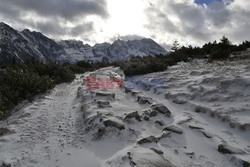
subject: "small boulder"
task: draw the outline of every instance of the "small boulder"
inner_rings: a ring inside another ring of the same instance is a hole
[[[230,146],[224,143],[222,145],[221,143],[218,147],[218,151],[223,154],[244,154],[246,153],[242,150],[238,148]]]
[[[202,132],[204,136],[208,138],[212,138],[214,136],[212,134],[208,132],[203,130]]]
[[[113,119],[107,119],[103,121],[105,126],[108,127],[113,127],[118,129],[121,130],[125,129],[125,126],[122,122],[122,121],[115,118]]]
[[[155,110],[153,110],[149,112],[149,116],[152,117],[158,116],[157,115],[158,112]]]
[[[153,102],[152,98],[142,96],[138,96],[137,102],[138,100],[139,104],[152,104],[152,100]]]
[[[144,138],[138,141],[137,143],[139,144],[152,143],[157,143],[158,141],[154,136],[150,136],[145,138]]]
[[[132,91],[132,96],[136,96],[142,92],[139,91]]]
[[[141,117],[138,112],[139,111],[135,111],[135,112],[130,113],[127,115],[126,116],[124,119],[126,120],[134,118],[138,120],[139,121],[141,121]]]
[[[101,108],[106,108],[111,107],[110,102],[106,101],[97,101],[98,107]]]
[[[189,128],[194,129],[204,130],[205,129],[199,126],[193,125],[189,125]]]
[[[172,115],[171,114],[170,110],[164,105],[162,104],[153,104],[151,107],[152,111],[156,111],[160,113],[164,114],[168,116]]]
[[[164,154],[162,150],[157,149],[153,148],[151,148],[149,149],[160,155],[163,155]]]
[[[160,126],[163,126],[164,124],[164,122],[162,121],[157,120],[157,121],[154,122]]]
[[[144,116],[144,120],[147,121],[149,121],[150,118],[148,116]]]
[[[165,131],[170,131],[175,133],[182,134],[183,132],[183,130],[182,129],[178,127],[173,125],[170,125],[166,127],[162,130]]]
[[[157,154],[156,152],[151,149],[144,148],[137,146],[130,148],[125,148],[124,150],[120,151],[106,161],[105,162],[104,166],[125,167],[170,167],[174,167],[174,165],[162,155]]]
[[[131,93],[132,91],[132,89],[125,87],[125,93]]]
[[[115,93],[105,92],[96,92],[96,96],[107,97],[111,99],[115,99]]]

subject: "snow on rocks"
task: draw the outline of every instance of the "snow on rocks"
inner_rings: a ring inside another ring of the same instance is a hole
[[[183,130],[182,129],[178,127],[173,125],[170,125],[166,127],[162,130],[165,131],[170,131],[175,133],[182,134],[183,132]]]
[[[127,116],[123,119],[126,120],[132,120],[130,119],[134,118],[138,121],[141,121],[141,117],[138,112],[139,111],[134,111],[136,112],[132,112],[126,115]]]
[[[175,121],[173,124],[178,124],[179,125],[189,122],[193,119],[189,114],[183,113],[185,114],[180,115],[180,114],[174,117]]]
[[[162,104],[153,104],[151,107],[152,111],[155,111],[165,115],[170,116],[171,114],[170,110],[164,105]]]
[[[250,85],[250,77],[249,59],[241,60],[239,59],[235,61],[229,61],[208,63],[206,60],[194,60],[187,63],[181,62],[165,71],[161,72],[144,75],[139,77],[146,80],[154,78],[163,79],[163,84],[162,89],[155,89],[151,91],[141,91],[141,93],[165,105],[171,112],[173,122],[163,121],[167,126],[163,132],[168,132],[167,137],[160,139],[158,143],[169,145],[168,149],[172,149],[171,141],[177,145],[183,145],[183,147],[192,148],[191,153],[195,153],[191,156],[196,162],[185,161],[193,166],[236,166],[242,166],[247,163],[250,158],[249,142],[250,138],[249,133],[250,117],[249,113],[250,93],[248,90]],[[246,154],[225,154],[218,155],[218,145],[225,141],[228,145],[238,149],[243,150]],[[169,152],[165,149],[161,149],[164,153],[175,154],[177,151],[179,155],[186,152],[180,148]],[[143,112],[151,114],[150,120],[160,116],[146,108]],[[171,162],[180,166],[187,166],[189,165],[179,164],[172,156]],[[181,135],[173,135],[173,131],[177,129]]]
[[[138,152],[141,148],[137,145],[153,144],[165,137],[168,137],[167,133],[161,131],[165,124],[173,122],[170,116],[171,114],[170,110],[164,105],[150,97],[135,89],[128,89],[125,84],[124,87],[125,91],[121,89],[90,90],[86,89],[80,91],[86,91],[81,95],[83,100],[82,104],[84,119],[85,127],[83,130],[87,139],[87,145],[91,145],[94,142],[102,142],[108,139],[118,140],[120,142],[131,143],[128,145],[133,145],[134,152]],[[86,74],[85,77],[92,76],[104,80],[110,77],[110,75],[124,77],[122,73],[118,68],[108,67]],[[163,152],[158,148],[152,145],[148,151],[157,157],[162,157],[164,161],[168,162],[167,159],[163,157]],[[129,162],[132,167],[134,163],[139,167],[141,160]],[[159,163],[160,166],[162,159],[158,159],[160,162],[148,162],[149,165]],[[108,159],[105,164],[111,163]],[[118,162],[122,164],[127,162]],[[114,74],[119,72],[119,75]],[[126,149],[127,145],[123,148]],[[118,153],[117,151],[114,156]]]
[[[103,166],[145,166],[163,166],[167,164],[186,167],[191,166],[227,166],[232,167],[236,165],[242,166],[248,162],[245,160],[249,158],[249,136],[243,131],[233,129],[225,123],[228,121],[234,122],[237,127],[237,122],[247,124],[248,109],[247,111],[248,92],[239,91],[235,91],[235,85],[227,82],[236,82],[237,87],[247,87],[248,78],[246,77],[242,80],[237,80],[231,79],[230,81],[220,82],[223,77],[228,76],[233,71],[238,74],[237,70],[247,68],[227,66],[226,75],[221,75],[217,72],[223,71],[221,65],[207,65],[202,61],[196,61],[189,63],[180,63],[177,65],[169,68],[166,72],[162,72],[140,76],[144,78],[163,78],[163,89],[141,90],[129,88],[124,83],[124,90],[117,89],[107,90],[87,90],[83,95],[85,100],[82,104],[86,108],[85,112],[87,116],[86,129],[90,129],[85,135],[87,145],[94,145],[99,143],[106,144],[108,139],[121,144],[122,146],[115,150],[110,152],[109,156],[105,157]],[[110,67],[98,70],[89,74],[98,78],[109,78],[111,74],[116,78],[120,76],[123,77],[122,72],[117,68]],[[225,142],[231,147],[224,147],[236,152],[232,154],[223,154],[218,151],[218,146]],[[103,101],[108,102],[108,107],[102,108],[98,106],[97,101]],[[244,154],[236,154],[238,149],[244,151]],[[96,95],[96,92],[104,92],[105,95]],[[226,122],[224,123],[215,119],[215,116]],[[237,97],[241,92],[244,100]],[[244,115],[236,117],[240,112]],[[236,99],[236,102],[229,100]],[[231,113],[230,117],[226,116]]]
[[[107,92],[103,92],[99,91],[101,92],[95,92],[95,95],[98,96],[105,97],[109,98],[113,100],[115,99],[115,95],[116,94]]]
[[[163,155],[164,154],[163,151],[155,148],[151,148],[149,149],[160,155]]]
[[[162,155],[158,153],[155,152],[155,150],[143,148],[138,146],[134,146],[136,147],[129,148],[125,148],[125,149],[120,151],[117,153],[112,157],[106,161],[104,166],[107,167],[118,167],[116,166],[123,167],[133,166],[140,167],[146,167],[144,166],[151,167],[173,167],[175,166]]]
[[[99,108],[106,108],[111,107],[110,102],[108,101],[104,101],[98,100],[97,103]]]
[[[155,142],[153,143],[157,143],[158,140],[153,136],[148,136],[150,137],[146,137],[142,139],[137,142],[139,144],[151,143]]]
[[[139,99],[137,100],[139,103],[140,104],[152,104],[153,103],[153,99],[149,97],[138,96],[137,98]]]
[[[194,129],[203,130],[204,128],[199,126],[190,124],[189,127],[189,128]]]
[[[212,138],[213,137],[213,133],[212,135],[211,133],[204,130],[202,130],[203,135],[208,138]]]
[[[107,127],[113,127],[118,129],[121,130],[125,129],[125,126],[123,122],[117,118],[113,117],[114,118],[107,118],[103,120],[104,125]]]
[[[230,146],[224,143],[219,145],[218,146],[218,151],[223,154],[244,154],[247,153],[242,150],[238,148]]]

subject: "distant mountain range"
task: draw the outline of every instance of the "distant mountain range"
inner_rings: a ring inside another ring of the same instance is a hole
[[[0,63],[4,63],[4,64],[12,62],[14,60],[21,63],[31,59],[36,59],[44,62],[49,61],[65,62],[74,63],[82,60],[95,62],[100,61],[114,62],[115,61],[126,60],[134,56],[143,56],[159,54],[166,54],[167,52],[164,48],[151,39],[146,38],[139,40],[124,41],[119,39],[113,42],[112,44],[108,43],[97,44],[92,47],[88,44],[84,44],[82,41],[70,40],[64,40],[57,42],[47,37],[39,32],[32,31],[32,33],[28,28],[22,31],[18,31],[14,29],[1,21],[0,26]]]

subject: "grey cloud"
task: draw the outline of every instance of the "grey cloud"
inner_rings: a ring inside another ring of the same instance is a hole
[[[219,27],[221,27],[228,23],[229,23],[230,19],[230,13],[228,9],[227,9],[225,4],[222,2],[218,1],[214,1],[214,2],[210,4],[208,9],[206,10],[205,10],[207,18],[206,16],[206,18],[210,20],[214,26]]]
[[[240,42],[248,37],[249,41],[250,27],[250,11],[247,7],[243,8],[244,4],[242,2],[247,2],[247,0],[240,0],[241,2],[237,1],[231,3],[228,6],[221,2],[216,1],[208,6],[204,5],[198,5],[194,3],[189,3],[192,1],[179,1],[179,2],[171,0],[159,0],[152,4],[148,7],[145,12],[147,14],[148,24],[144,26],[151,31],[150,32],[159,36],[170,36],[170,39],[184,39],[181,41],[187,41],[188,43],[200,45],[201,43],[211,41],[217,39],[223,35],[227,36],[236,42]],[[169,19],[174,17],[177,19]],[[234,4],[238,2],[238,5]],[[170,43],[172,41],[167,41]]]
[[[72,27],[71,34],[73,36],[78,36],[84,33],[91,33],[89,32],[93,31],[94,27],[93,26],[93,22],[87,22],[89,23],[85,23],[77,25],[73,28]]]
[[[4,3],[0,5],[0,15],[1,15],[6,18],[8,17],[10,19],[16,18],[19,14],[20,16],[20,12],[11,8],[7,8],[9,7],[5,5],[7,4],[4,4]]]
[[[34,12],[38,15],[40,16],[53,17],[57,17],[67,19],[74,19],[81,16],[92,15],[98,15],[102,17],[107,17],[108,13],[106,9],[106,2],[103,0],[1,0],[1,5],[3,4],[10,10],[16,10],[22,12]]]
[[[146,13],[150,23],[144,26],[147,28],[151,30],[158,30],[160,32],[165,31],[169,32],[174,33],[177,31],[178,31],[178,27],[174,25],[174,23],[170,21],[167,15],[160,10],[158,10],[156,6],[151,5],[151,7],[147,8],[145,12]]]
[[[208,40],[211,34],[209,33],[211,32],[205,31],[206,27],[206,21],[205,23],[206,17],[201,7],[197,6],[193,6],[188,4],[182,3],[171,3],[169,7],[170,7],[173,12],[181,22],[176,25],[181,30],[177,33],[183,37],[189,37],[205,39]]]
[[[52,23],[48,21],[46,22],[37,22],[31,23],[32,27],[34,27],[34,28],[39,30],[44,33],[49,35],[53,35],[52,34],[56,36],[57,35],[66,33],[66,28],[61,27],[58,23],[57,25],[57,22],[52,22]]]
[[[26,28],[30,28],[34,30],[39,31],[54,38],[60,38],[65,36],[72,37],[77,37],[83,35],[87,33],[91,34],[94,30],[94,23],[91,21],[86,21],[86,17],[92,15],[98,16],[105,20],[108,16],[107,8],[106,4],[106,0],[0,0],[0,20],[10,24],[16,28],[20,29]],[[34,15],[34,18],[26,18],[27,14],[30,16]],[[71,27],[67,24],[65,23],[71,23]]]
[[[123,36],[117,35],[115,36],[110,38],[111,43],[112,42],[118,39],[125,40],[123,41],[133,40],[137,40],[135,39],[139,40],[145,38],[145,37],[137,35],[129,35]]]
[[[78,37],[87,33],[89,33],[93,32],[94,28],[93,27],[93,22],[86,22],[73,26],[74,27],[63,26],[59,24],[56,23],[58,22],[47,21],[49,22],[36,22],[32,24],[32,27],[34,27],[44,33],[58,38],[63,37],[65,34],[69,35],[67,36]]]

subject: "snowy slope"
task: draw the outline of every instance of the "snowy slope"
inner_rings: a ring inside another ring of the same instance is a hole
[[[249,166],[250,161],[249,108],[250,98],[249,94],[250,76],[249,60],[239,60],[232,62],[208,63],[202,60],[195,60],[189,63],[180,63],[163,72],[149,74],[136,77],[146,79],[164,78],[163,89],[151,90],[128,89],[125,82],[123,89],[87,90],[86,76],[100,78],[105,81],[109,78],[116,79],[124,78],[123,72],[118,68],[109,67],[92,72],[85,73],[83,77],[79,75],[73,83],[59,85],[47,96],[23,108],[9,119],[9,126],[3,121],[0,125],[11,129],[13,133],[0,137],[0,161],[17,166],[39,166],[77,167],[81,166],[96,167],[124,167],[133,166],[142,167],[146,166],[151,167],[188,167],[192,166],[213,167],[234,167]]]

